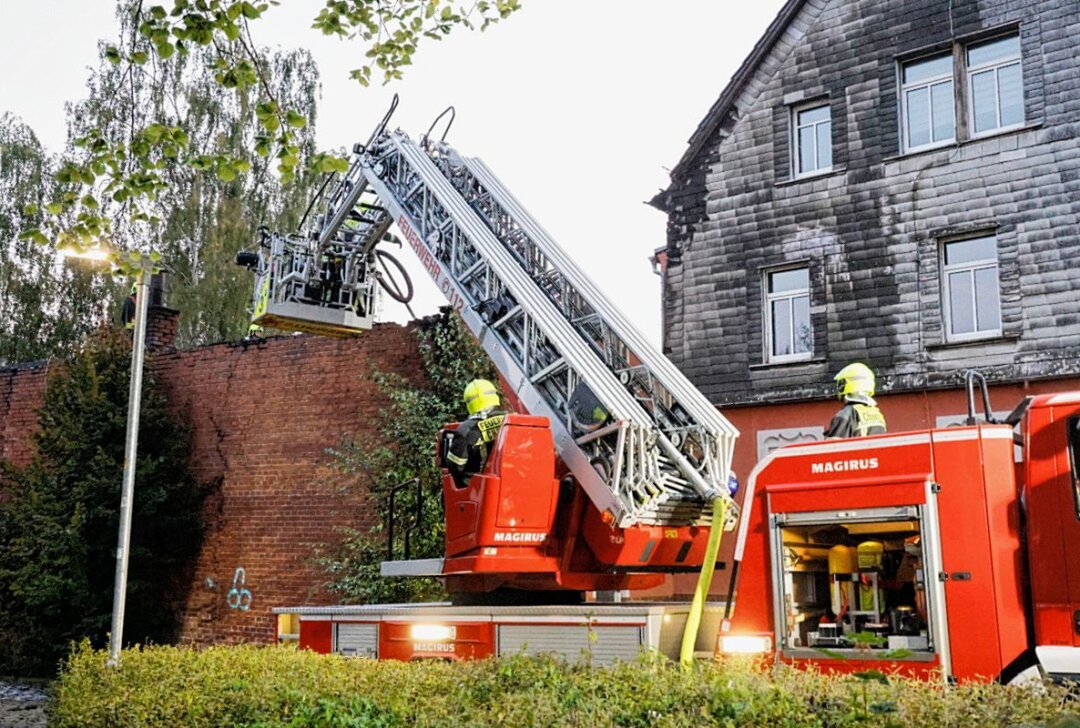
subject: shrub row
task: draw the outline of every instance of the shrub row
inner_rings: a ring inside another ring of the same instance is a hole
[[[120,670],[106,667],[106,654],[83,644],[71,654],[54,689],[50,726],[372,726],[705,726],[984,726],[1080,726],[1068,711],[1077,709],[1075,692],[1055,686],[1025,688],[979,685],[952,687],[884,676],[842,677],[746,663],[704,663],[686,671],[658,657],[607,668],[568,664],[558,659],[517,657],[464,663],[434,662],[412,664],[349,659],[286,648],[246,646],[197,649],[177,647],[138,648],[124,652]]]

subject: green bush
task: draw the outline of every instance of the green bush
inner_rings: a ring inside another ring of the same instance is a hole
[[[107,668],[106,655],[85,643],[71,654],[55,687],[50,726],[289,726],[293,727],[392,726],[741,726],[781,725],[796,728],[847,726],[1068,726],[1066,711],[1077,696],[1063,687],[1017,688],[988,685],[945,686],[893,677],[864,680],[742,663],[702,663],[687,671],[660,658],[602,668],[568,664],[552,658],[517,657],[471,662],[378,662],[274,647],[144,648],[125,651],[120,670]]]
[[[439,315],[424,318],[416,330],[422,366],[420,376],[409,379],[396,374],[375,370],[370,373],[386,397],[387,406],[377,414],[377,434],[358,440],[347,440],[329,451],[334,468],[350,477],[350,487],[373,496],[378,523],[372,530],[342,529],[341,542],[320,548],[315,562],[328,574],[327,586],[343,603],[384,603],[439,600],[447,596],[439,580],[424,578],[387,578],[380,575],[380,565],[386,556],[386,530],[390,490],[400,483],[416,478],[420,479],[423,519],[411,535],[411,559],[442,556],[444,544],[441,477],[433,457],[436,435],[445,423],[460,421],[468,416],[461,396],[467,383],[476,377],[497,381],[494,366],[458,316],[445,307]],[[410,515],[416,511],[418,492],[410,486],[397,495],[398,526],[395,558],[403,558],[402,539]]]

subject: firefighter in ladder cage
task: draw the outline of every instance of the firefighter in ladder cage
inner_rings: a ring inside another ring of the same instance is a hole
[[[885,419],[873,397],[875,393],[875,376],[872,370],[862,363],[856,362],[843,368],[835,377],[837,397],[844,402],[844,406],[835,414],[824,434],[825,438],[846,438],[882,434],[887,432]]]
[[[486,463],[491,444],[495,439],[507,413],[500,406],[501,402],[495,386],[488,380],[478,379],[467,384],[463,396],[469,417],[459,425],[454,433],[446,458],[451,473],[458,487],[464,487],[472,475],[482,471]]]

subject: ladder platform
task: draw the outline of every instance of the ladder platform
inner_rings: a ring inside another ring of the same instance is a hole
[[[347,309],[332,308],[292,301],[277,303],[268,303],[264,313],[253,319],[253,323],[263,327],[341,338],[356,337],[372,327],[374,323],[374,315],[361,316]]]

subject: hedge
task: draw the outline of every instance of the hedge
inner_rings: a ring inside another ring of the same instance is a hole
[[[123,652],[121,669],[106,667],[106,655],[85,643],[74,650],[55,685],[50,709],[50,726],[288,726],[295,727],[369,726],[375,728],[399,726],[753,726],[780,725],[794,728],[852,726],[1080,726],[1075,690],[1053,686],[1022,688],[983,684],[952,687],[875,674],[842,677],[742,662],[702,663],[686,671],[659,657],[606,668],[574,665],[552,658],[515,657],[471,662],[378,662],[275,647],[240,646],[199,649],[180,647],[137,648]]]

